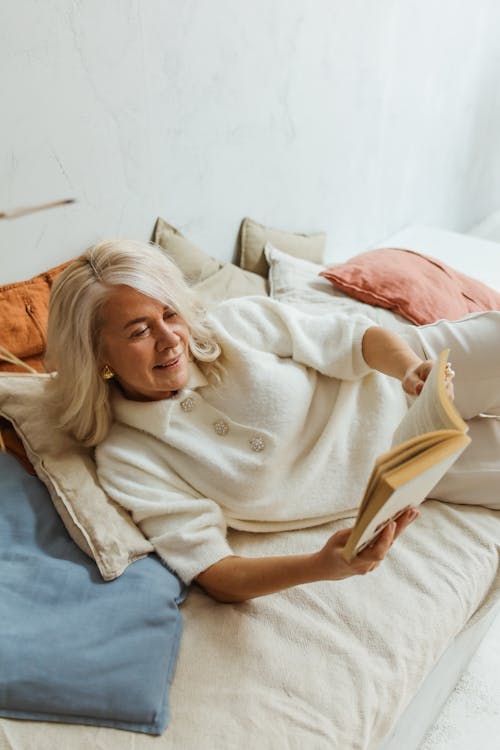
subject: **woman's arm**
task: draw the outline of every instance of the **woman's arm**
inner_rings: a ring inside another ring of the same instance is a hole
[[[342,552],[351,530],[345,529],[334,534],[319,552],[309,554],[274,557],[249,558],[233,556],[226,557],[211,566],[197,577],[196,581],[207,593],[220,602],[238,602],[279,591],[297,585],[323,580],[338,580],[355,575],[362,575],[376,568],[384,558],[395,539],[418,515],[417,509],[410,509],[395,522],[390,523],[373,543],[366,548],[348,564],[343,558]]]
[[[362,340],[362,354],[367,364],[375,370],[398,379],[402,381],[402,385],[405,392],[411,395],[418,395],[422,389],[424,383],[433,365],[433,360],[422,360],[399,335],[389,330],[381,327],[374,326],[367,329]]]
[[[402,380],[408,369],[420,365],[422,361],[402,338],[392,331],[381,327],[374,326],[367,329],[363,337],[362,348],[363,357],[369,366],[385,374]]]

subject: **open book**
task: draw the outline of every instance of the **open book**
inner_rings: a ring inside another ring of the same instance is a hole
[[[393,436],[392,449],[379,457],[376,461],[370,477],[360,506],[355,524],[343,551],[344,558],[348,561],[355,557],[392,520],[396,518],[410,506],[416,506],[423,502],[434,487],[471,441],[466,434],[468,428],[446,391],[445,371],[449,350],[443,350],[430,372],[420,394],[408,410]]]

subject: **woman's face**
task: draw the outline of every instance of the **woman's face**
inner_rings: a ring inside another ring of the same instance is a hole
[[[134,400],[154,401],[169,398],[173,392],[183,388],[188,382],[189,330],[183,318],[162,303],[137,291],[129,286],[117,285],[113,289],[103,308],[103,324],[101,330],[102,348],[104,360],[101,365],[108,364],[115,373],[115,377],[127,397]]]

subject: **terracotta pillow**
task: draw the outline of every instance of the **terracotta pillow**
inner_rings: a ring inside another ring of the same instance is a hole
[[[0,344],[16,356],[38,371],[44,371],[42,360],[45,349],[49,298],[52,285],[56,277],[71,261],[51,269],[31,279],[6,285],[0,287]],[[0,361],[0,371],[20,371],[21,368],[6,362]]]
[[[453,320],[474,312],[489,310],[500,310],[500,294],[479,281],[457,271],[440,261],[413,251],[399,248],[382,248],[360,254],[346,262],[332,266],[320,273],[336,287],[360,301],[390,309],[418,325],[430,323],[443,318]]]

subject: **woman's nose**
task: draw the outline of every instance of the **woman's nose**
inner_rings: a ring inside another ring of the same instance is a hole
[[[157,334],[156,341],[156,345],[157,349],[161,350],[175,347],[179,341],[179,337],[176,332],[166,325],[162,325],[159,329]]]

